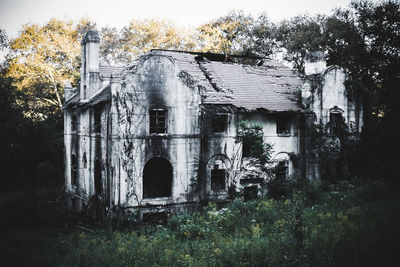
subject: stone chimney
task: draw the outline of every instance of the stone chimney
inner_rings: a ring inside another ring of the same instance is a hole
[[[81,77],[80,90],[80,99],[83,100],[88,99],[95,94],[98,89],[99,77],[99,45],[100,39],[99,35],[97,31],[88,31],[85,35],[81,43],[82,47]]]
[[[66,100],[70,98],[74,93],[74,89],[72,87],[70,82],[68,81],[67,81],[64,87],[64,100]]]
[[[326,62],[324,54],[322,51],[315,51],[317,52],[312,52],[307,54],[305,57],[305,74],[307,75],[318,74],[323,72],[326,68]]]

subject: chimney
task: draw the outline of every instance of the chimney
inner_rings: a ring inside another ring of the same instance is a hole
[[[73,94],[74,93],[74,89],[72,87],[70,82],[68,81],[67,81],[64,87],[64,100],[66,100],[70,98]]]
[[[97,31],[88,31],[85,35],[81,43],[82,47],[82,57],[81,68],[80,99],[83,100],[88,99],[95,94],[98,89],[99,75],[99,45],[100,39],[99,35]]]
[[[312,52],[307,54],[305,57],[305,74],[307,75],[318,74],[323,72],[326,68],[326,63],[325,59],[324,52],[320,51],[315,51],[317,52]]]

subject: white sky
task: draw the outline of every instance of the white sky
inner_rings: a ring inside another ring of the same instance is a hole
[[[230,11],[234,9],[241,9],[247,14],[252,14],[256,16],[264,12],[274,21],[305,13],[310,14],[320,13],[329,14],[335,7],[347,7],[351,0],[201,0],[195,1],[183,0],[81,0],[0,0],[0,27],[5,29],[10,37],[16,37],[23,24],[28,23],[44,24],[51,18],[69,19],[78,20],[82,17],[87,17],[95,21],[100,27],[106,25],[121,28],[127,25],[132,18],[156,18],[173,20],[180,27],[197,26],[220,16],[226,15]]]

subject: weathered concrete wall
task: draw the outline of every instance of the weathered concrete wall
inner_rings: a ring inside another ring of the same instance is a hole
[[[306,108],[315,113],[315,123],[321,123],[325,125],[330,121],[330,112],[339,112],[344,119],[347,125],[357,131],[361,131],[362,127],[362,122],[363,112],[362,105],[350,97],[345,87],[346,75],[344,71],[338,67],[334,66],[330,66],[322,71],[322,72],[308,77],[308,81],[303,85],[302,94],[302,101]]]
[[[290,177],[294,172],[293,164],[289,156],[291,154],[299,155],[300,151],[300,136],[299,119],[300,115],[295,113],[290,114],[290,118],[289,122],[290,126],[290,133],[286,135],[279,135],[277,132],[277,114],[271,113],[251,113],[249,114],[241,114],[240,120],[246,120],[252,123],[258,123],[262,125],[263,129],[264,136],[265,142],[272,144],[273,146],[272,158],[276,163],[281,160],[287,160],[289,163],[289,168],[288,173]]]
[[[195,159],[199,155],[200,141],[200,129],[198,125],[200,97],[197,88],[191,88],[178,78],[179,70],[175,65],[173,59],[160,55],[152,55],[142,58],[134,70],[132,70],[121,77],[121,85],[116,84],[112,91],[112,144],[111,165],[114,184],[114,197],[117,203],[126,206],[134,206],[148,204],[155,205],[188,201],[191,180],[194,176]],[[143,169],[146,163],[153,157],[163,157],[171,163],[173,172],[172,191],[171,197],[143,199]],[[152,108],[164,108],[167,112],[167,134],[149,134],[150,119],[149,112]]]

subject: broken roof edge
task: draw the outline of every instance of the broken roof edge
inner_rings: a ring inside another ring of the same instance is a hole
[[[249,108],[239,107],[234,104],[220,103],[202,103],[201,105],[208,110],[214,108],[219,109],[224,108],[228,108],[235,112],[240,113],[250,113],[254,112],[267,113],[307,113],[307,110],[303,109],[304,108],[299,107],[296,109],[279,109],[281,110],[275,109],[269,109],[261,107],[253,108]]]
[[[265,57],[256,56],[250,55],[242,55],[226,53],[216,53],[210,52],[190,51],[178,50],[158,49],[152,49],[148,51],[151,52],[157,52],[155,51],[168,52],[183,53],[201,56],[205,56],[207,59],[207,56],[224,57],[230,57],[248,59],[257,59],[261,60],[267,58]]]

